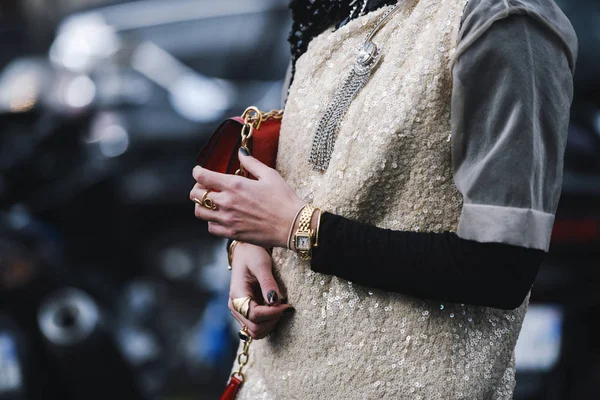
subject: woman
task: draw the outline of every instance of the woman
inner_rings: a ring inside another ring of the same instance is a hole
[[[219,174],[197,167],[192,172],[197,182],[189,197],[202,199],[208,187],[219,191],[208,193],[217,210],[196,206],[196,217],[209,221],[209,232],[240,241],[234,250],[230,298],[251,297],[249,311],[229,302],[233,315],[255,339],[269,338],[252,343],[245,381],[238,399],[360,399],[364,398],[459,399],[511,398],[514,385],[514,348],[527,306],[527,296],[548,246],[560,190],[577,41],[569,21],[552,0],[421,0],[340,2],[346,7],[325,7],[338,1],[294,1],[294,72],[282,124],[276,171],[241,153],[240,161],[258,181]],[[372,39],[381,52],[378,64],[354,94],[349,73],[356,59],[356,51],[385,14],[389,14]],[[308,203],[325,211],[312,213],[311,228],[319,232],[318,247],[312,246],[312,260],[293,247],[303,223],[289,227],[299,209]],[[331,108],[338,107],[339,125],[326,122]]]

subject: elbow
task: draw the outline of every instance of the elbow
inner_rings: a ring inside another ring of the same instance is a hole
[[[478,303],[481,305],[487,307],[499,309],[508,311],[512,311],[518,309],[524,302],[526,298],[513,298],[499,299],[495,298],[485,302]],[[473,304],[476,305],[478,304]]]
[[[526,263],[520,263],[517,265],[505,265],[501,268],[493,281],[489,282],[487,289],[483,291],[488,294],[493,302],[493,307],[505,310],[514,310],[522,306],[525,301],[527,300],[540,267],[541,261],[537,259]],[[538,256],[538,254],[533,255]]]
[[[491,300],[489,306],[495,308],[506,310],[514,310],[522,306],[528,297],[532,286],[528,283],[519,285],[511,286],[497,294],[490,299]],[[494,291],[489,291],[489,293],[494,293]]]
[[[523,303],[527,301],[532,287],[532,283],[528,282],[521,288],[515,290],[513,295],[507,305],[510,307],[506,308],[512,310],[519,308]]]
[[[505,310],[509,310],[509,311],[518,309],[525,301],[527,297],[527,295],[523,296],[519,296],[519,297],[514,296],[506,299],[499,304],[495,307],[501,309]]]

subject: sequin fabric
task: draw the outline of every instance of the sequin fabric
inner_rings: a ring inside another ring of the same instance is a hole
[[[408,0],[375,37],[374,42],[382,48],[382,60],[369,81],[353,101],[342,123],[329,167],[325,172],[313,171],[307,161],[317,123],[356,56],[356,51],[370,29],[387,7],[350,22],[336,32],[325,32],[311,42],[306,53],[297,61],[296,78],[291,86],[282,126],[277,169],[305,200],[337,214],[386,228],[415,231],[456,231],[463,201],[452,180],[450,141],[451,72],[448,66],[455,47],[465,0]],[[278,248],[274,253],[274,269],[282,289],[296,309],[294,315],[283,318],[277,330],[264,340],[253,342],[246,374],[247,380],[238,396],[243,399],[511,399],[514,387],[514,348],[526,309],[527,300],[518,310],[510,311],[465,305],[434,302],[366,288],[341,279],[312,272],[308,263],[289,251]]]

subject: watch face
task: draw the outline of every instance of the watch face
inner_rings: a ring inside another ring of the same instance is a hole
[[[306,235],[300,236],[299,234],[296,238],[296,242],[295,245],[297,250],[304,251],[310,250],[310,237]]]

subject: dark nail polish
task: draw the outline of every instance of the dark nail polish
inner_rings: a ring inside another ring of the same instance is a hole
[[[288,307],[290,308],[286,308],[283,312],[283,314],[290,314],[296,311],[295,310],[293,307]]]
[[[238,337],[243,341],[246,342],[250,340],[250,336],[244,332],[243,331],[239,331],[238,333]]]
[[[279,298],[277,293],[273,290],[268,293],[267,298],[269,304],[273,304],[276,303]]]
[[[240,153],[245,156],[249,156],[250,155],[248,151],[245,147],[240,147]]]

